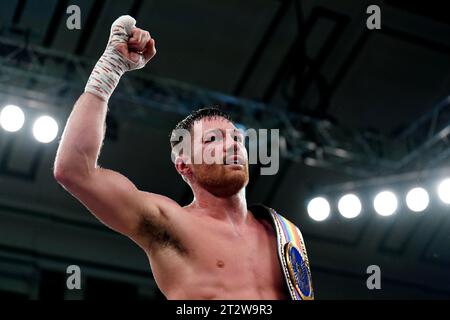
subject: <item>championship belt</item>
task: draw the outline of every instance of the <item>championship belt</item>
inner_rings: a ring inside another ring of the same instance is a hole
[[[314,295],[311,274],[306,249],[301,232],[294,224],[279,214],[273,209],[260,204],[249,207],[255,216],[265,218],[269,216],[277,235],[278,256],[282,269],[283,273],[290,295],[293,300],[314,300]]]

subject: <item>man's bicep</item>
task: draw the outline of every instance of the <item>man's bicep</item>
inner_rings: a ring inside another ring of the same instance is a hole
[[[132,234],[139,225],[141,217],[149,214],[156,217],[160,214],[160,209],[157,198],[153,200],[148,194],[137,189],[135,185],[126,177],[114,171],[102,168],[98,168],[83,180],[66,187],[70,193],[76,197],[89,211],[105,224],[111,228],[123,234],[128,235]]]

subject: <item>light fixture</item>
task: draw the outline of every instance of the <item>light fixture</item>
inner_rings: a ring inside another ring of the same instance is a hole
[[[389,191],[383,191],[379,193],[378,193],[374,199],[373,205],[375,210],[379,215],[384,216],[389,216],[393,214],[394,214],[398,207],[398,202],[397,198],[393,192]]]
[[[344,217],[349,219],[357,217],[360,214],[362,207],[360,199],[355,195],[353,194],[347,194],[342,197],[341,198],[338,203],[338,207],[340,214]]]
[[[439,184],[438,189],[438,193],[439,197],[443,203],[448,204],[450,204],[450,178],[446,178]]]
[[[417,187],[410,190],[407,194],[406,199],[406,203],[409,209],[415,212],[421,212],[425,210],[428,206],[429,204],[429,197],[428,193],[425,189]]]
[[[18,131],[23,127],[25,119],[24,113],[20,107],[13,105],[6,105],[0,113],[0,124],[3,129],[9,132],[14,132]]]
[[[49,143],[53,141],[56,137],[58,133],[58,125],[56,121],[52,117],[46,116],[42,116],[36,120],[33,126],[33,134],[36,140],[42,143]]]
[[[325,198],[321,197],[317,197],[313,199],[308,203],[307,209],[309,216],[314,220],[319,222],[324,220],[329,217],[330,211],[330,207],[329,203]]]

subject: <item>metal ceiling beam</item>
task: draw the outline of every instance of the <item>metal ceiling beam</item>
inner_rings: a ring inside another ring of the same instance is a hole
[[[43,46],[48,47],[52,45],[53,41],[58,30],[59,25],[64,16],[65,16],[66,10],[68,6],[68,0],[58,0],[55,8],[50,22],[47,28],[47,31],[44,38],[43,42]]]
[[[291,160],[315,166],[326,167],[354,175],[366,177],[378,174],[406,170],[425,157],[435,162],[445,160],[448,153],[448,136],[450,132],[450,98],[446,98],[443,102],[436,106],[431,114],[426,115],[397,137],[389,137],[344,128],[335,124],[328,120],[299,113],[290,113],[274,106],[203,89],[182,82],[155,77],[143,72],[134,72],[125,76],[111,100],[112,109],[115,114],[133,119],[133,121],[146,121],[147,111],[155,109],[184,115],[201,106],[221,105],[239,122],[250,128],[280,128],[282,150],[281,154]],[[87,59],[37,46],[0,38],[0,91],[5,94],[37,101],[44,105],[62,106],[68,108],[72,106],[77,96],[82,92],[94,62]],[[125,104],[128,108],[113,108]]]

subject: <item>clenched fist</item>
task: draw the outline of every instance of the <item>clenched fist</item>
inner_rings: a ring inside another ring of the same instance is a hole
[[[138,28],[133,28],[127,43],[121,43],[116,46],[116,49],[126,58],[137,63],[142,55],[147,63],[156,53],[155,40],[151,36],[149,32]]]
[[[139,65],[139,66],[135,68],[131,67],[130,70],[142,67],[156,54],[155,41],[151,37],[149,32],[135,27],[136,23],[136,20],[130,16],[120,16],[113,24],[111,28],[111,33],[107,49],[108,47],[112,47],[118,51],[123,57]]]
[[[107,102],[117,85],[121,77],[125,72],[143,68],[147,63],[156,54],[155,43],[148,32],[136,27],[136,20],[130,16],[121,16],[112,24],[111,31],[108,43],[104,53],[95,66],[86,85],[85,92],[89,92],[98,96]]]

